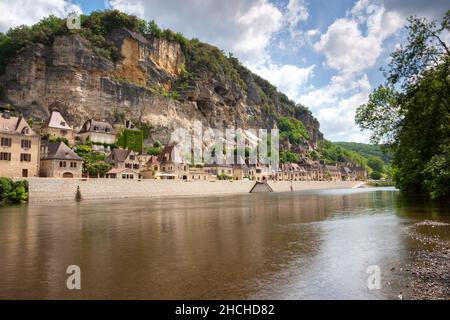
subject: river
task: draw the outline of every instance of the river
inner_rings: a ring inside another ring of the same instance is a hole
[[[417,198],[405,198],[397,190],[388,188],[369,188],[365,189],[326,190],[305,192],[253,194],[179,198],[169,197],[139,200],[90,201],[26,205],[0,208],[0,298],[75,299],[369,299],[449,298],[450,294],[444,284],[450,282],[448,266],[450,235],[450,213],[448,206],[433,204]],[[81,271],[81,290],[68,290],[66,268],[70,265],[78,265]],[[380,288],[368,288],[368,279],[374,274],[366,272],[375,266],[380,272]],[[422,295],[425,287],[429,288],[430,296]],[[429,260],[436,264],[431,270]]]

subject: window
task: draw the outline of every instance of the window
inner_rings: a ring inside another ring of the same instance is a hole
[[[0,160],[9,161],[11,161],[11,153],[3,152],[1,152],[0,155]]]
[[[1,146],[11,147],[12,143],[12,139],[10,138],[6,138],[2,137],[1,140]]]
[[[60,161],[59,164],[60,167],[66,167],[67,165],[65,161]]]
[[[77,163],[75,162],[71,162],[70,165],[71,168],[77,168]]]
[[[31,140],[21,140],[21,147],[24,148],[31,148]]]
[[[31,161],[31,154],[27,154],[23,153],[20,156],[20,161],[29,162]]]
[[[133,167],[133,169],[139,169],[139,164],[134,164]]]
[[[125,167],[131,169],[132,168],[132,164],[127,163],[126,162]]]
[[[127,175],[126,174],[122,174],[122,179],[127,179]]]
[[[134,155],[130,155],[130,160],[134,161],[135,160],[135,156]]]

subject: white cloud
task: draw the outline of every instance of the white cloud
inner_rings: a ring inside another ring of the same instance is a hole
[[[342,140],[368,142],[369,137],[367,132],[362,132],[354,122],[355,110],[362,104],[367,102],[371,89],[371,85],[365,72],[376,64],[383,52],[385,40],[396,33],[405,23],[404,16],[395,10],[386,10],[383,2],[375,0],[359,0],[347,13],[346,17],[335,20],[320,37],[320,40],[313,45],[314,49],[325,56],[325,66],[336,70],[337,74],[332,77],[329,84],[323,87],[308,91],[300,97],[300,101],[312,108],[321,125],[321,129],[327,138],[334,141]]]
[[[245,62],[257,63],[266,60],[268,55],[266,49],[272,39],[273,35],[283,27],[283,13],[267,0],[231,0],[225,1],[205,0],[183,1],[176,0],[154,1],[137,0],[132,2],[124,0],[110,0],[110,6],[125,12],[134,14],[147,20],[155,19],[163,27],[182,32],[189,37],[195,37],[201,40],[218,46],[223,50],[231,52]]]
[[[370,83],[366,74],[357,77],[353,74],[348,73],[346,74],[336,75],[331,78],[330,84],[322,88],[314,89],[301,96],[299,100],[304,104],[312,108],[321,125],[321,129],[327,139],[335,141],[344,140],[366,142],[369,140],[367,133],[361,133],[359,129],[354,122],[355,109],[366,102],[371,89]]]
[[[67,0],[18,0],[12,1],[2,0],[0,3],[0,32],[6,32],[9,28],[21,25],[30,25],[35,23],[42,19],[42,18],[52,14],[59,17],[65,17],[72,11],[81,12],[81,10],[79,6]]]
[[[303,68],[292,65],[278,65],[270,63],[262,65],[250,67],[253,71],[273,84],[282,92],[286,94],[289,98],[295,101],[298,101],[303,87],[312,76],[315,65]]]
[[[331,24],[325,33],[321,35],[320,40],[314,44],[315,51],[324,53],[327,66],[343,73],[361,72],[374,66],[382,51],[382,47],[384,40],[400,29],[404,25],[404,20],[395,12],[389,12],[383,7],[372,5],[371,1],[363,0],[359,0],[351,10],[351,17],[338,19]],[[365,36],[360,25],[364,23],[367,30]]]
[[[362,133],[356,125],[354,121],[355,113],[357,107],[366,102],[369,94],[367,91],[361,91],[356,93],[345,99],[341,99],[335,107],[329,107],[321,109],[318,112],[317,117],[321,125],[321,129],[325,134],[327,139],[334,141],[343,141],[348,140],[358,142],[368,142],[369,138],[367,133]]]
[[[287,6],[287,12],[285,15],[285,19],[287,22],[290,28],[296,28],[301,21],[305,21],[308,19],[309,15],[308,9],[306,5],[303,0],[289,0],[289,2]]]

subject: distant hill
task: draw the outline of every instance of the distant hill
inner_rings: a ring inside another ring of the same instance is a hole
[[[391,155],[382,151],[382,147],[379,145],[351,142],[334,142],[334,144],[346,149],[351,150],[367,158],[374,156],[379,157],[387,164],[391,159],[392,157]]]

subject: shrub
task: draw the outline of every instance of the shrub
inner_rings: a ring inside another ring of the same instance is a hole
[[[382,178],[382,174],[381,173],[377,171],[374,171],[370,173],[370,178],[374,180],[378,180]]]
[[[217,179],[220,180],[232,180],[233,178],[233,177],[226,174],[219,174],[218,176],[217,174]]]
[[[26,180],[20,181],[14,181],[11,179],[3,177],[0,177],[0,204],[16,203],[20,203],[28,201],[28,183]]]
[[[299,144],[310,138],[308,132],[301,121],[297,119],[290,117],[279,117],[277,122],[280,133],[280,140],[287,140],[294,144]]]

